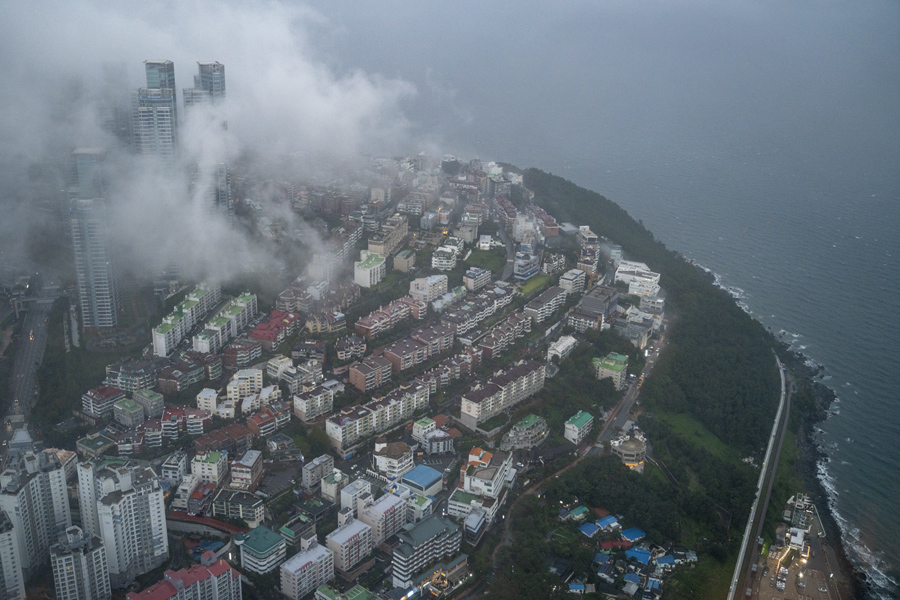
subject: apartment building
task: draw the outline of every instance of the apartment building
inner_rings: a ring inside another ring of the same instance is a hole
[[[500,370],[484,384],[479,384],[462,395],[461,422],[467,427],[474,429],[482,422],[504,410],[515,405],[543,388],[545,376],[545,365],[531,360],[517,362],[506,371]]]

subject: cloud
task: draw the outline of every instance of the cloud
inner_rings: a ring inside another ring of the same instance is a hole
[[[190,197],[187,172],[195,164],[204,175],[220,162],[252,156],[257,165],[282,164],[285,156],[301,157],[310,163],[368,152],[400,152],[410,146],[411,126],[403,114],[403,104],[416,94],[415,87],[404,81],[338,67],[310,41],[312,32],[328,34],[332,25],[317,12],[305,6],[273,2],[167,2],[127,3],[92,1],[74,3],[23,3],[6,6],[0,29],[0,79],[0,188],[0,208],[7,216],[0,225],[0,247],[4,257],[21,256],[24,233],[51,218],[52,208],[64,206],[65,159],[74,147],[90,146],[110,148],[116,176],[109,199],[116,226],[115,239],[127,245],[120,256],[144,256],[143,263],[155,264],[168,247],[189,253],[197,265],[217,265],[231,252],[257,252],[219,218],[203,207],[203,185]],[[126,154],[102,124],[109,115],[105,106],[127,103],[127,94],[145,84],[142,60],[174,60],[181,127],[179,164],[169,172]],[[182,89],[192,87],[198,61],[219,61],[225,65],[228,101],[214,113],[195,111],[185,120]],[[38,165],[56,165],[35,177],[27,177]],[[31,210],[36,203],[47,208],[47,213]]]

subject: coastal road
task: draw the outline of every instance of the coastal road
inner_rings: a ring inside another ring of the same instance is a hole
[[[776,361],[781,381],[780,401],[758,481],[756,494],[746,526],[741,547],[735,567],[727,599],[732,600],[739,594],[743,598],[743,590],[752,583],[750,569],[754,561],[747,562],[751,556],[758,557],[758,547],[756,541],[762,529],[776,473],[785,431],[789,416],[789,394],[786,387],[785,370],[776,355]],[[740,578],[746,565],[746,579]],[[764,502],[760,503],[765,488]]]

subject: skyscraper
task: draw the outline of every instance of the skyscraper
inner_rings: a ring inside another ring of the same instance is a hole
[[[178,138],[178,130],[175,88],[140,88],[135,95],[133,134],[136,153],[144,155],[156,156],[170,163],[174,158],[177,150]]]
[[[144,62],[146,74],[147,88],[156,89],[170,89],[174,92],[176,88],[174,70],[174,63],[168,60],[156,61],[146,60]]]
[[[224,65],[218,62],[198,62],[198,74],[194,76],[194,87],[183,90],[185,108],[189,111],[192,106],[207,103],[214,104],[221,103],[226,97],[225,71]]]
[[[108,600],[111,596],[111,592],[106,552],[101,540],[97,537],[84,532],[77,525],[67,529],[59,542],[50,548],[50,557],[57,600]]]
[[[58,541],[59,536],[72,524],[69,509],[64,469],[55,453],[45,451],[37,453],[30,451],[19,452],[11,450],[0,478],[0,510],[5,511],[12,523],[23,572],[28,576],[33,575],[47,557],[50,546]]]
[[[22,600],[26,599],[23,573],[18,543],[15,534],[13,524],[9,517],[4,511],[0,511],[0,597],[9,600]]]
[[[119,294],[108,246],[105,189],[105,178],[103,172],[105,152],[94,149],[77,149],[72,153],[71,166],[71,177],[68,193],[70,200],[69,215],[83,328],[88,329],[109,328],[117,326]]]
[[[82,526],[86,532],[101,539],[106,549],[110,582],[113,587],[125,587],[137,577],[160,566],[168,557],[168,548],[163,491],[153,470],[148,467],[136,466],[125,460],[96,460],[78,464],[77,469]]]

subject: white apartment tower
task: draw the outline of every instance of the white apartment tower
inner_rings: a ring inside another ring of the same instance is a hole
[[[125,587],[138,576],[160,566],[168,557],[168,546],[163,491],[153,470],[147,467],[140,467],[123,460],[100,460],[78,464],[79,489],[82,523],[85,532],[100,538],[106,548],[110,580],[113,587]]]
[[[18,546],[12,522],[5,512],[0,511],[0,598],[11,600],[24,600],[26,596],[21,561],[18,550]]]
[[[78,526],[69,527],[58,543],[49,549],[57,600],[107,600],[111,598],[111,591],[106,552],[101,540],[82,531]]]
[[[64,467],[53,452],[28,452],[12,454],[7,458],[7,465],[0,476],[0,509],[6,512],[12,524],[22,568],[26,577],[33,575],[47,557],[50,548],[72,523],[69,509]]]

